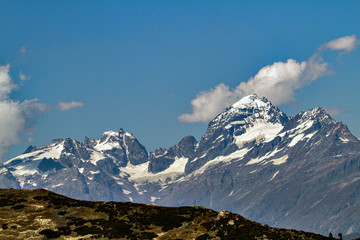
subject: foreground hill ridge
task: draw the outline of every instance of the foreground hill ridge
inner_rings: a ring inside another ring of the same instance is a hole
[[[38,147],[29,147],[25,153],[6,162],[0,166],[0,188],[44,188],[77,199],[111,201],[126,201],[156,204],[166,206],[200,205],[217,210],[227,209],[254,220],[274,226],[298,229],[323,233],[334,232],[352,233],[360,230],[360,200],[359,196],[360,182],[360,141],[352,135],[345,125],[331,118],[322,107],[300,112],[290,118],[265,98],[250,95],[233,104],[209,122],[207,130],[198,142],[193,136],[184,137],[179,143],[167,149],[159,149],[149,154],[143,145],[130,133],[123,130],[105,132],[98,140],[86,138],[81,142],[69,138],[53,140],[51,144]]]
[[[194,239],[198,240],[215,239],[281,239],[324,240],[330,238],[314,233],[292,230],[274,228],[257,223],[230,212],[223,211],[218,212],[200,207],[187,207],[173,208],[142,204],[114,202],[94,202],[76,200],[44,190],[26,190],[0,189],[0,238],[4,240],[23,239],[143,239]]]

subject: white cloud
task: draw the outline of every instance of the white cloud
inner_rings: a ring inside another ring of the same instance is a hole
[[[14,88],[16,88],[16,87],[15,83],[14,85],[9,75],[9,73],[10,65],[8,64],[4,66],[0,66],[0,100],[2,100],[7,99],[9,95]]]
[[[21,142],[20,136],[24,131],[26,127],[26,119],[23,117],[21,108],[19,102],[12,101],[6,100],[0,101],[0,133],[1,131],[0,138],[0,158],[7,153],[10,146],[18,144]]]
[[[345,36],[331,41],[326,44],[325,47],[330,49],[333,50],[344,50],[345,52],[349,52],[354,50],[356,47],[357,43],[357,39],[355,34],[354,34],[350,36]]]
[[[0,100],[0,105],[0,161],[4,155],[7,154],[10,147],[21,143],[21,135],[26,134],[32,134],[34,125],[36,121],[38,115],[47,109],[46,104],[38,103],[36,99],[21,102],[8,99],[6,100]]]
[[[298,62],[292,59],[290,59],[285,62],[276,62],[270,65],[264,67],[253,77],[246,82],[241,82],[235,89],[231,89],[223,83],[208,91],[204,91],[199,93],[196,98],[191,101],[192,109],[192,114],[182,114],[177,120],[188,123],[201,121],[206,122],[213,118],[225,108],[243,97],[250,94],[254,94],[267,97],[274,105],[288,104],[295,101],[294,95],[296,90],[301,88],[309,84],[316,79],[328,73],[328,66],[318,54],[314,54],[308,61]]]
[[[73,101],[71,102],[59,102],[58,105],[54,108],[57,108],[62,111],[66,111],[71,109],[79,107],[83,107],[84,104],[81,102],[77,102]]]
[[[187,122],[187,123],[203,121],[207,121],[218,114],[224,108],[232,103],[233,93],[228,89],[230,88],[222,83],[215,87],[215,88],[208,91],[203,91],[198,94],[196,98],[191,101],[192,108],[193,112],[192,114],[183,114],[178,118],[180,122]]]

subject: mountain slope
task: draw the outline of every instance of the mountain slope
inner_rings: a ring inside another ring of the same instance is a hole
[[[190,239],[202,240],[209,239],[310,239],[324,240],[329,238],[318,234],[299,231],[273,228],[245,219],[239,215],[224,211],[218,212],[200,207],[168,208],[142,204],[111,202],[91,202],[75,200],[43,190],[26,190],[0,189],[0,239],[37,239],[46,238],[77,239],[81,238],[86,239]]]
[[[266,98],[259,98],[255,95],[250,95],[233,104],[211,121],[203,137],[197,142],[193,136],[187,136],[170,149],[159,149],[149,154],[133,135],[121,129],[117,132],[106,132],[97,140],[87,138],[82,142],[70,139],[57,139],[48,145],[37,148],[31,147],[23,154],[4,163],[0,168],[0,188],[43,188],[78,199],[91,200],[109,200],[151,203],[167,206],[202,205],[217,210],[227,209],[254,220],[274,226],[301,229],[328,234],[329,231],[349,233],[360,231],[360,202],[359,198],[360,178],[360,141],[352,135],[344,124],[333,119],[321,108],[304,111],[290,117],[271,104]]]

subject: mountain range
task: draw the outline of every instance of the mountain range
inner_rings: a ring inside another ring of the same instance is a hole
[[[249,95],[230,106],[209,122],[207,130],[198,142],[193,136],[186,136],[177,144],[167,149],[160,148],[151,153],[130,133],[123,130],[106,132],[98,139],[85,138],[82,142],[68,138],[53,140],[50,144],[37,147],[31,146],[21,155],[7,161],[0,166],[0,188],[34,189],[44,188],[76,199],[149,203],[165,206],[203,206],[217,210],[226,210],[238,213],[245,217],[270,226],[318,232],[324,234],[342,232],[348,234],[360,231],[360,142],[348,129],[344,124],[331,118],[322,107],[300,112],[290,118],[265,98]]]

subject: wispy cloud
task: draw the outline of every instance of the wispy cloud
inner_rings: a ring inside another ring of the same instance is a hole
[[[321,55],[321,50],[325,48],[320,48],[320,50],[312,55],[307,61],[299,62],[293,59],[289,59],[285,62],[276,62],[270,65],[263,67],[256,75],[245,82],[241,82],[236,88],[231,89],[223,83],[219,84],[213,89],[202,91],[197,94],[196,98],[191,101],[192,109],[192,113],[186,113],[179,116],[178,121],[187,123],[198,122],[207,122],[213,118],[225,108],[243,97],[250,94],[255,94],[266,97],[276,105],[291,104],[296,104],[295,94],[296,90],[303,88],[322,76],[332,73],[328,68],[328,64],[324,61]],[[333,50],[344,50],[347,52],[352,51],[356,45],[356,35],[336,39],[325,44],[326,48]]]
[[[19,77],[21,81],[29,80],[30,78],[30,77],[26,75],[21,71],[19,73]]]
[[[22,58],[25,58],[26,56],[27,51],[26,46],[22,46],[19,51],[20,53]]]
[[[66,111],[71,109],[79,107],[83,107],[85,105],[81,102],[77,102],[74,101],[70,102],[59,102],[57,106],[54,107],[57,108],[62,111]]]
[[[20,50],[19,49],[20,53],[25,54],[26,52],[26,47],[24,46],[22,46]]]
[[[342,108],[338,107],[335,107],[331,108],[327,108],[325,109],[327,113],[333,116],[339,115],[340,114],[344,112]]]
[[[40,102],[37,98],[29,100],[20,101],[10,98],[11,92],[18,87],[11,78],[9,73],[10,69],[10,64],[3,66],[0,65],[0,133],[0,160],[2,160],[3,156],[8,153],[9,148],[14,145],[21,143],[21,136],[25,134],[31,135],[34,131],[34,126],[39,116],[44,112],[55,108],[63,111],[71,109],[75,107],[83,106],[83,104],[79,102],[72,102],[68,103],[64,102],[60,102],[56,107],[52,107]]]
[[[357,39],[355,34],[354,34],[350,36],[346,36],[339,38],[335,39],[325,44],[325,47],[330,49],[333,50],[344,50],[343,54],[344,53],[353,51],[356,47],[357,43]]]

